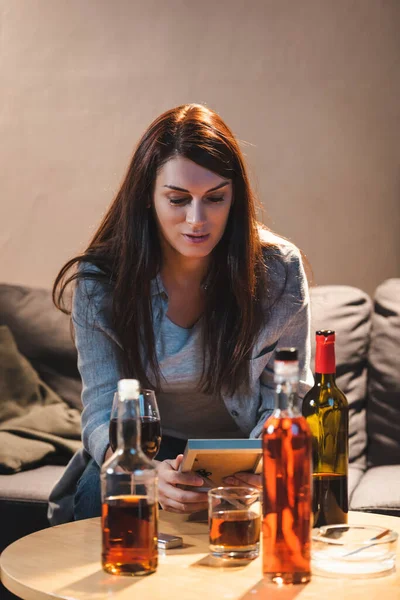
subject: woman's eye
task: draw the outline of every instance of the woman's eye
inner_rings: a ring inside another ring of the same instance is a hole
[[[169,200],[171,204],[176,205],[181,205],[185,203],[190,199],[186,197],[169,197]]]
[[[169,202],[173,205],[183,205],[191,201],[191,197],[173,197],[169,196]],[[217,203],[221,202],[224,200],[224,196],[211,196],[206,198],[208,202]]]

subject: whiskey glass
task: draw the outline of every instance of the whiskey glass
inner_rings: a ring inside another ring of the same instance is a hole
[[[245,486],[227,487],[222,486],[208,491],[209,509],[208,513],[209,521],[209,546],[212,555],[219,558],[230,559],[255,559],[259,554],[259,544],[261,521],[261,493],[258,489]]]

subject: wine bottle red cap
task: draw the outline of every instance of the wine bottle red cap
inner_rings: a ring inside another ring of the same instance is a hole
[[[335,340],[335,331],[333,330],[319,330],[317,331],[316,332],[316,339],[317,343],[327,343],[334,342]]]
[[[318,373],[333,374],[336,372],[335,349],[335,331],[331,330],[318,330],[316,333],[316,344],[315,367],[315,372]]]

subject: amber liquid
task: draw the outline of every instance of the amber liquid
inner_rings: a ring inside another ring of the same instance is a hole
[[[263,572],[265,577],[273,581],[289,583],[302,583],[310,580],[311,488],[311,435],[304,417],[280,418],[271,415],[264,426],[263,436]]]
[[[146,498],[135,496],[117,496],[108,498],[102,506],[102,540],[103,544],[102,557],[102,565],[104,570],[112,574],[133,575],[142,575],[149,574],[155,571],[157,566],[157,503],[149,504]]]
[[[313,475],[313,499],[312,506],[314,521],[312,526],[317,527],[325,525],[347,523],[348,503],[347,476],[329,473],[318,473]]]
[[[153,417],[148,417],[144,416],[140,417],[141,423],[141,446],[143,451],[149,459],[153,459],[157,454],[159,450],[161,442],[161,429],[160,420]],[[125,443],[132,447],[136,447],[136,421],[132,419],[123,420],[124,436]],[[110,445],[113,451],[115,451],[117,447],[117,419],[110,419],[109,433]]]
[[[260,515],[247,510],[231,510],[227,511],[221,510],[212,514],[210,521],[210,544],[214,546],[218,546],[227,551],[232,550],[239,550],[244,551],[248,549],[253,549],[259,541],[260,531]]]

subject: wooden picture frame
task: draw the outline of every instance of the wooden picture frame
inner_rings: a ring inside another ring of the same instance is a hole
[[[186,446],[183,459],[180,468],[182,472],[194,472],[203,478],[205,483],[204,487],[196,488],[196,491],[204,491],[224,484],[223,478],[240,471],[245,471],[253,473],[262,473],[262,444],[261,439],[189,439]]]

